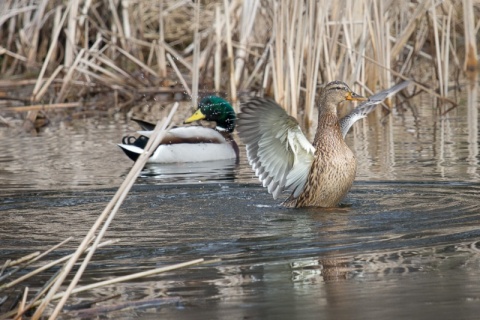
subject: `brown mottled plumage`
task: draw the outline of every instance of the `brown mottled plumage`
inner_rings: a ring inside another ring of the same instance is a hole
[[[344,141],[344,137],[355,121],[364,117],[373,110],[375,105],[407,86],[410,81],[406,81],[372,96],[371,99],[361,104],[345,117],[339,120],[337,114],[337,105],[346,100],[361,101],[368,100],[351,91],[347,85],[340,81],[334,81],[327,84],[321,94],[319,101],[318,126],[313,145],[306,139],[296,119],[290,116],[273,100],[266,98],[252,98],[242,106],[237,122],[239,135],[246,145],[248,159],[263,185],[276,200],[283,190],[291,190],[291,195],[283,204],[289,207],[303,207],[307,206],[330,207],[337,206],[351,188],[356,172],[356,158]]]
[[[337,113],[337,105],[344,100],[354,100],[361,101],[366,99],[351,92],[347,86],[339,87],[337,82],[327,84],[320,99],[317,129],[313,145],[315,152],[313,162],[310,169],[304,190],[297,198],[291,196],[283,205],[290,207],[318,206],[319,207],[336,207],[345,196],[352,186],[356,173],[356,159],[353,153],[343,139]]]

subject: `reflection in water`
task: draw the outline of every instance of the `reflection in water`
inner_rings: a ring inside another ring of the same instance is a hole
[[[479,157],[478,150],[478,143],[479,145],[478,137],[479,133],[478,128],[478,85],[476,81],[471,85],[467,86],[468,90],[468,98],[467,102],[468,114],[468,146],[469,154],[467,160],[469,164],[468,173],[475,176],[479,177],[478,172]]]
[[[231,182],[235,181],[235,173],[237,166],[236,159],[230,159],[226,160],[198,162],[166,164],[148,164],[142,171],[137,182],[142,184],[171,183],[198,183]]]
[[[357,124],[347,140],[357,156],[359,166],[357,179],[342,209],[284,209],[263,189],[247,163],[243,147],[240,165],[228,162],[146,166],[106,235],[111,239],[120,239],[120,244],[99,250],[82,280],[86,283],[198,258],[220,258],[220,263],[205,265],[108,287],[74,296],[72,303],[118,294],[122,301],[164,297],[180,298],[168,306],[143,310],[125,310],[114,314],[115,318],[205,318],[214,319],[237,318],[327,318],[331,319],[444,318],[474,318],[478,315],[480,291],[479,245],[480,233],[478,119],[476,89],[471,92],[468,109],[462,105],[440,118],[427,101],[417,101],[403,111],[398,108],[386,117],[372,118]],[[0,237],[0,260],[13,259],[57,243],[71,236],[81,239],[110,199],[132,164],[115,145],[121,137],[132,130],[122,118],[102,124],[103,119],[85,121],[45,132],[37,137],[18,136],[5,130],[0,133],[5,137],[0,147],[0,183],[2,187]],[[33,293],[57,270],[51,270],[24,283]],[[59,252],[70,253],[76,245],[72,244]]]
[[[72,303],[118,294],[121,301],[152,299],[165,296],[180,299],[170,305],[144,311],[122,311],[124,317],[161,313],[163,318],[172,319],[185,317],[222,319],[226,317],[281,318],[304,318],[313,313],[337,319],[354,317],[356,312],[367,312],[369,318],[386,317],[385,310],[393,313],[394,317],[408,316],[400,305],[414,304],[413,312],[435,316],[442,316],[441,308],[445,303],[457,306],[467,315],[475,314],[476,310],[466,299],[480,296],[480,284],[474,280],[480,276],[479,265],[480,214],[478,200],[480,185],[472,183],[359,183],[355,184],[347,200],[349,207],[330,209],[284,209],[259,187],[251,184],[222,184],[138,186],[132,191],[108,232],[109,239],[120,239],[119,245],[99,250],[82,281],[89,283],[106,277],[122,275],[202,257],[222,260],[212,265],[204,265],[112,286],[75,296]],[[97,191],[91,192],[30,192],[6,197],[0,206],[4,223],[0,227],[0,257],[17,257],[55,243],[69,236],[80,238],[87,230],[115,190]],[[31,279],[24,284],[33,289],[39,287],[52,272],[37,279]],[[20,230],[29,237],[18,237]],[[463,298],[450,294],[448,288]],[[383,308],[377,309],[381,298]],[[429,304],[414,305],[419,301]]]

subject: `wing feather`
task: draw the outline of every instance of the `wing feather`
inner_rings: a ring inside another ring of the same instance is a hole
[[[407,87],[412,81],[408,80],[395,85],[388,89],[382,91],[374,95],[370,96],[368,100],[360,104],[355,108],[347,115],[340,120],[340,125],[342,132],[343,138],[344,138],[354,123],[359,120],[366,117],[367,115],[375,109],[378,104],[382,102],[387,98],[392,96],[401,90]]]
[[[265,98],[253,98],[242,105],[237,122],[237,132],[246,145],[247,155],[249,162],[262,184],[276,200],[283,190],[292,189],[298,196],[304,188],[313,159],[314,148],[302,132],[297,121],[286,113],[275,101]]]

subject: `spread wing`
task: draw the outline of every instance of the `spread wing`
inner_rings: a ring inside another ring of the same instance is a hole
[[[240,137],[246,145],[247,155],[249,162],[259,179],[272,195],[276,199],[284,189],[289,189],[293,191],[293,197],[297,197],[303,191],[314,156],[314,148],[302,132],[296,119],[290,116],[274,101],[269,98],[253,98],[242,105],[237,121],[237,130]]]
[[[344,139],[349,130],[356,121],[365,117],[376,108],[376,106],[387,98],[392,96],[409,85],[412,81],[408,80],[395,85],[390,88],[370,96],[368,100],[360,104],[355,108],[347,115],[340,120],[340,125],[342,132]]]

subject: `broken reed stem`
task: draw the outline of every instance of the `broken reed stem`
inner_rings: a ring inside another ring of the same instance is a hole
[[[14,266],[18,264],[24,263],[24,262],[32,259],[40,255],[40,252],[38,251],[33,253],[32,253],[25,256],[16,260],[10,262],[6,267],[10,267]]]
[[[108,285],[124,282],[149,276],[179,269],[199,264],[208,263],[214,263],[219,261],[216,259],[210,261],[206,261],[202,258],[193,260],[168,266],[158,268],[140,272],[107,280],[75,288],[69,294],[74,294],[98,288]],[[62,299],[67,295],[67,291],[63,292],[59,292],[52,296],[51,300],[55,300]],[[40,300],[30,304],[25,308],[23,312],[24,312],[33,307],[43,304],[45,300]],[[7,316],[7,318],[18,313],[15,310],[10,313],[0,316],[0,320]]]
[[[71,254],[46,264],[34,270],[29,273],[22,276],[14,280],[9,283],[0,286],[0,292],[4,290],[12,287],[18,284],[39,273],[49,269],[54,266],[67,260],[73,256],[73,254]],[[109,240],[98,245],[99,248],[102,247],[113,244],[119,241],[120,240]],[[92,247],[88,247],[86,251],[90,251]]]
[[[197,106],[198,95],[199,83],[199,72],[200,44],[199,30],[200,20],[200,0],[195,0],[195,19],[194,42],[193,60],[192,79],[192,88],[191,93],[192,91],[191,98],[192,104],[194,107]]]
[[[236,89],[235,74],[234,70],[235,68],[234,63],[233,48],[231,38],[231,32],[232,34],[231,28],[230,9],[230,5],[228,0],[224,0],[225,19],[226,31],[227,50],[228,64],[229,70],[228,70],[230,78],[230,99],[235,107],[237,106],[237,96]]]
[[[19,307],[18,309],[17,318],[23,313],[25,308],[27,296],[28,294],[28,287],[25,287],[24,293]]]
[[[178,78],[182,84],[185,89],[187,93],[191,98],[192,94],[192,93],[190,89],[183,76],[176,65],[170,54],[167,53],[167,58],[174,70]]]
[[[201,258],[197,259],[164,267],[154,269],[136,273],[111,279],[75,288],[68,295],[71,294],[82,292],[109,285],[132,280],[149,276],[170,271],[202,263],[205,259]],[[54,300],[67,296],[67,293],[68,292],[61,292],[53,296]]]
[[[22,269],[28,266],[34,262],[37,261],[66,243],[73,239],[73,237],[69,237],[60,243],[40,254],[36,254],[39,252],[34,253],[34,255],[32,259],[28,259],[28,260],[29,261],[23,260],[27,262],[22,265],[22,266],[17,268],[13,270],[8,273],[8,276],[10,276]],[[0,291],[5,288],[3,287],[5,286],[0,286]]]
[[[6,110],[16,112],[40,111],[43,111],[57,109],[71,108],[83,106],[81,102],[73,102],[71,103],[59,103],[47,105],[39,105],[41,104],[35,105],[26,106],[14,107],[10,107],[3,109]]]
[[[158,53],[158,59],[159,71],[159,75],[163,78],[167,77],[166,51],[164,46],[165,42],[165,33],[163,13],[164,9],[164,0],[159,0],[159,30]]]
[[[478,27],[475,26],[474,6],[472,0],[463,0],[464,27],[465,41],[465,53],[466,53],[464,65],[464,70],[472,88],[475,86],[475,82],[479,70],[478,69],[477,45],[476,40],[478,36]]]
[[[107,229],[117,212],[119,207],[133,185],[137,177],[152,153],[156,148],[165,134],[167,127],[178,107],[178,103],[175,103],[167,118],[162,123],[158,123],[144,151],[139,157],[132,168],[124,181],[114,196],[105,209],[91,228],[73,255],[64,267],[62,272],[31,319],[39,319],[49,302],[58,290],[80,256],[85,250],[88,242],[95,234],[102,223],[104,223],[102,228],[96,238],[91,251],[89,251],[62,298],[58,303],[49,319],[55,319],[61,311],[63,306],[78,282],[86,267]]]
[[[221,9],[218,3],[215,8],[215,18],[216,16],[215,23],[215,44],[214,67],[214,82],[215,92],[220,92],[221,78],[221,68],[222,50],[221,46],[222,40],[221,38],[222,24],[220,20],[221,18]]]
[[[37,78],[37,81],[32,93],[32,101],[37,101],[37,94],[43,79],[49,61],[57,44],[56,40],[62,30],[61,26],[63,26],[69,11],[72,4],[72,2],[69,2],[66,8],[60,23],[58,27],[54,32],[54,36],[51,40],[51,44],[43,64],[40,72]]]

